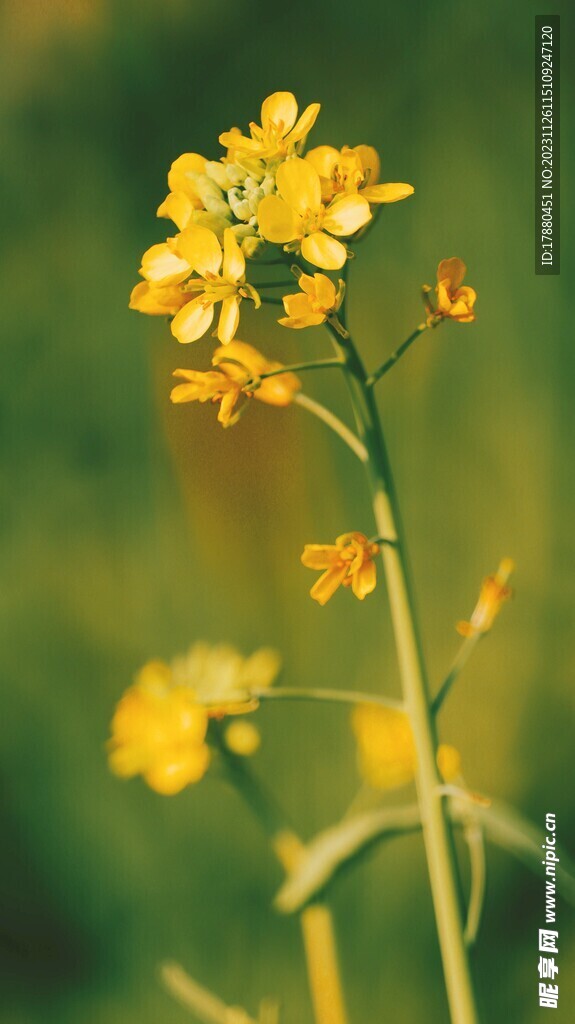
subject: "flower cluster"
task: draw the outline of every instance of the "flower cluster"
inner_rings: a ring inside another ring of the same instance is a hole
[[[175,658],[170,664],[153,660],[140,670],[133,685],[126,691],[117,706],[111,725],[111,738],[108,745],[110,767],[116,775],[126,778],[142,775],[147,784],[158,793],[172,795],[202,778],[210,764],[211,752],[208,743],[208,721],[255,710],[259,702],[253,693],[270,687],[280,668],[279,655],[264,647],[245,659],[233,647],[222,645],[212,647],[198,642],[186,655]],[[257,732],[252,729],[228,730],[226,742],[232,751],[241,755],[253,754],[258,744]]]

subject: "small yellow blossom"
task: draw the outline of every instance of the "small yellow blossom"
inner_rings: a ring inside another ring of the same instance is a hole
[[[231,210],[224,197],[224,192],[209,175],[209,162],[197,153],[185,153],[172,163],[168,176],[169,194],[157,210],[157,216],[171,219],[181,231],[194,223],[211,229],[221,238],[224,229],[231,225]]]
[[[228,749],[233,753],[242,757],[249,757],[256,753],[261,744],[261,738],[260,733],[256,726],[250,722],[243,720],[235,720],[226,728],[225,735],[225,743]]]
[[[323,606],[333,595],[340,585],[351,587],[354,594],[360,601],[376,587],[376,568],[373,559],[380,549],[376,543],[369,542],[366,536],[359,532],[349,532],[338,537],[333,545],[306,544],[300,560],[306,567],[324,571],[310,590],[311,597]]]
[[[209,717],[220,719],[227,715],[243,714],[258,708],[258,701],[251,693],[255,690],[265,690],[271,686],[278,674],[281,666],[281,659],[277,651],[271,648],[260,648],[247,658],[243,656],[231,645],[223,644],[212,646],[200,642],[193,645],[187,653],[173,660],[171,668],[176,685],[189,687],[194,693],[197,701],[207,709]]]
[[[232,425],[239,419],[240,411],[235,411],[242,392],[246,398],[252,397],[266,404],[280,407],[289,405],[300,387],[300,381],[294,374],[287,372],[262,379],[256,389],[252,389],[252,385],[264,373],[281,369],[282,364],[266,360],[259,352],[246,343],[237,339],[216,350],[212,360],[217,369],[205,372],[183,369],[174,370],[174,376],[183,379],[186,383],[177,385],[171,392],[171,402],[178,403],[194,401],[219,403],[218,421],[225,427]]]
[[[212,324],[215,304],[221,301],[222,305],[217,330],[217,338],[225,345],[233,339],[239,323],[241,298],[249,296],[258,308],[260,304],[259,295],[245,282],[245,259],[232,230],[227,228],[224,233],[223,250],[214,232],[200,226],[190,226],[176,238],[177,254],[185,259],[198,276],[190,278],[184,287],[186,291],[194,296],[176,315],[171,324],[172,334],[182,343],[190,343],[202,337]]]
[[[428,326],[433,326],[445,317],[461,323],[473,322],[476,318],[473,308],[476,301],[476,292],[470,287],[461,285],[467,269],[465,264],[458,258],[454,257],[440,261],[438,266],[436,291],[437,299],[437,308],[430,311],[428,318]]]
[[[362,145],[352,148],[345,145],[341,151],[331,146],[319,146],[309,151],[304,158],[317,170],[321,180],[322,198],[325,202],[330,202],[334,198],[348,194],[359,194],[371,204],[393,203],[408,197],[414,192],[413,186],[405,183],[379,183],[380,161],[376,150],[370,146]]]
[[[112,771],[120,777],[128,778],[141,774],[149,786],[157,792],[166,795],[176,794],[186,786],[201,779],[208,767],[210,754],[205,741],[209,714],[196,700],[193,692],[188,687],[175,685],[169,666],[161,662],[151,662],[142,669],[134,685],[128,689],[118,704],[111,725],[112,736],[109,745],[109,760]]]
[[[147,281],[142,281],[135,286],[130,294],[129,308],[151,315],[174,316],[189,300],[187,296],[178,285],[157,286]]]
[[[352,713],[352,727],[357,741],[360,772],[363,778],[374,788],[387,790],[406,785],[414,779],[417,765],[417,758],[412,729],[407,714],[399,710],[371,704],[359,704]],[[437,759],[438,767],[445,782],[453,781],[461,773],[461,761],[459,753],[451,746],[443,744],[438,748]]]
[[[228,158],[234,159],[238,156],[245,155],[251,158],[270,160],[279,157],[284,158],[295,151],[298,143],[302,142],[313,126],[320,110],[320,103],[314,103],[308,106],[297,120],[298,108],[294,95],[290,92],[276,92],[268,97],[262,104],[261,113],[261,127],[254,122],[250,122],[250,138],[246,137],[237,129],[233,129],[220,135],[219,140],[222,145],[228,148]]]
[[[357,194],[347,195],[326,207],[322,202],[320,177],[314,167],[304,159],[294,157],[279,165],[276,177],[277,195],[265,196],[258,206],[259,231],[265,239],[276,244],[285,244],[290,248],[299,248],[303,257],[310,263],[323,269],[332,270],[341,268],[347,260],[347,249],[337,238],[351,236],[372,218],[368,201]]]
[[[298,329],[323,323],[331,312],[335,312],[340,307],[344,292],[344,282],[340,280],[338,291],[330,279],[324,274],[316,273],[312,276],[301,273],[299,280],[300,292],[284,296],[283,303],[287,316],[278,320],[280,324],[287,327]]]
[[[470,620],[459,622],[456,627],[458,632],[465,637],[469,637],[488,632],[492,627],[493,623],[503,604],[511,595],[512,591],[507,585],[509,578],[515,567],[513,561],[507,557],[502,560],[495,575],[489,576],[484,579],[480,592],[479,598]]]

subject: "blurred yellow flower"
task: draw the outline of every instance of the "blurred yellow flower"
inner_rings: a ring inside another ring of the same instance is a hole
[[[276,178],[277,194],[264,197],[258,207],[259,231],[265,239],[276,244],[285,244],[290,248],[300,248],[302,256],[310,263],[323,269],[332,270],[341,268],[347,260],[347,251],[344,245],[333,236],[349,237],[366,224],[372,217],[368,201],[357,194],[347,195],[326,207],[322,202],[320,177],[314,167],[304,159],[295,156],[278,166]]]
[[[258,728],[250,722],[243,720],[235,720],[226,728],[225,735],[225,743],[228,749],[233,753],[242,757],[248,757],[256,753],[260,746],[261,742],[261,737]]]
[[[157,792],[166,795],[176,794],[186,786],[201,779],[208,767],[210,756],[205,740],[208,722],[207,710],[197,703],[193,692],[188,687],[175,685],[170,667],[162,662],[151,662],[142,669],[134,685],[127,690],[117,706],[111,725],[112,738],[109,742],[109,761],[112,771],[120,777],[128,778],[141,774],[149,786]]]
[[[439,319],[449,318],[461,323],[474,322],[475,316],[473,309],[476,299],[476,293],[473,289],[462,284],[467,269],[465,264],[458,258],[454,257],[440,261],[437,271],[437,283],[436,287],[437,307],[428,318],[428,325],[432,326],[437,323]]]
[[[344,282],[340,280],[337,292],[334,284],[326,275],[316,272],[313,276],[301,274],[298,281],[301,292],[284,296],[283,303],[287,316],[278,320],[280,324],[287,327],[298,329],[323,323],[331,312],[337,311],[343,298],[344,288]]]
[[[387,790],[406,785],[414,779],[417,765],[417,758],[412,729],[407,714],[403,711],[370,704],[359,704],[352,713],[352,727],[357,741],[360,772],[363,778],[374,788]],[[445,782],[454,781],[461,773],[461,761],[459,753],[451,746],[443,744],[438,748],[437,759],[438,767]]]
[[[376,150],[370,146],[361,145],[353,148],[344,145],[341,151],[331,146],[319,146],[309,151],[304,158],[316,169],[320,177],[323,201],[329,202],[334,198],[348,194],[359,194],[371,204],[392,203],[408,197],[414,192],[413,186],[405,183],[379,183],[380,161]]]
[[[212,324],[215,304],[221,301],[222,305],[216,335],[221,343],[227,344],[233,339],[239,323],[239,308],[242,297],[251,297],[258,308],[261,303],[258,294],[245,281],[245,258],[232,230],[224,230],[223,250],[214,232],[201,226],[190,226],[176,238],[176,251],[199,276],[190,279],[184,287],[187,292],[197,293],[176,315],[171,324],[172,334],[182,343],[190,343],[202,337]]]
[[[512,591],[507,585],[509,579],[515,568],[514,563],[509,557],[502,559],[495,575],[489,576],[484,579],[476,606],[469,621],[462,621],[457,624],[457,630],[463,637],[469,637],[485,633],[489,631],[504,602],[511,596]]]
[[[221,144],[229,149],[228,158],[235,158],[244,154],[251,158],[264,159],[268,161],[278,157],[284,158],[294,152],[298,143],[302,142],[313,126],[320,110],[320,103],[314,103],[308,106],[298,120],[298,105],[292,92],[277,92],[264,99],[261,110],[261,127],[254,122],[250,123],[250,138],[246,137],[237,129],[233,129],[220,135],[219,140]]]
[[[300,387],[300,380],[292,373],[283,373],[262,379],[255,390],[251,386],[264,373],[281,369],[281,364],[269,361],[248,344],[237,339],[216,350],[212,360],[217,369],[205,372],[183,369],[174,370],[174,376],[187,382],[177,385],[171,392],[171,402],[180,403],[194,401],[219,403],[218,421],[225,427],[232,425],[238,420],[241,410],[235,410],[242,392],[246,398],[252,397],[266,404],[280,407],[289,405]]]
[[[373,591],[376,585],[376,568],[373,559],[380,549],[376,543],[369,542],[366,536],[359,532],[349,532],[338,537],[333,545],[306,544],[301,559],[303,565],[312,569],[323,570],[322,574],[310,590],[311,597],[323,606],[333,595],[340,585],[350,587],[357,598],[363,600],[365,596]]]
[[[280,654],[272,648],[260,648],[248,657],[243,657],[232,645],[222,644],[212,646],[200,642],[193,645],[187,653],[174,659],[171,667],[176,685],[189,687],[194,693],[197,701],[207,709],[209,717],[220,718],[230,714],[241,714],[254,710],[258,705],[258,699],[251,694],[255,690],[263,690],[270,687],[279,673],[281,662]]]

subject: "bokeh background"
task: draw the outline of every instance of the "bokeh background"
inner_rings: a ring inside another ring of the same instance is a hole
[[[384,179],[413,182],[415,198],[387,209],[354,263],[350,313],[368,364],[376,366],[422,317],[418,290],[444,256],[461,255],[479,295],[477,323],[469,327],[450,324],[423,340],[379,390],[401,495],[432,679],[438,685],[458,645],[453,623],[471,612],[481,578],[507,553],[517,561],[516,596],[481,647],[445,710],[443,737],[460,748],[469,785],[513,802],[537,823],[554,810],[561,840],[573,849],[572,730],[574,657],[570,614],[574,587],[573,387],[568,192],[564,188],[562,276],[533,276],[533,14],[566,12],[567,4],[435,2],[341,4],[320,0],[285,3],[106,0],[10,0],[1,10],[2,270],[1,557],[1,919],[2,1024],[181,1024],[190,1017],[160,988],[155,965],[170,956],[229,1001],[255,1008],[262,994],[282,996],[285,1024],[308,1024],[311,1018],[297,923],[276,916],[269,905],[281,878],[263,837],[236,795],[211,778],[171,800],[108,775],[104,746],[112,707],[138,667],[150,657],[170,657],[198,639],[233,642],[246,653],[265,643],[282,649],[283,684],[398,689],[397,672],[383,586],[361,606],[346,591],[321,610],[306,595],[314,577],[298,563],[303,542],[329,540],[346,528],[372,529],[361,470],[342,444],[302,410],[253,407],[236,428],[223,432],[209,407],[169,406],[170,372],[178,365],[208,366],[210,339],[183,351],[161,321],[127,311],[141,251],[165,235],[154,215],[171,160],[188,149],[218,157],[218,132],[258,117],[262,98],[279,88],[324,105],[311,143],[373,143],[383,154]],[[333,898],[352,1021],[445,1022],[447,1014],[420,840],[412,836],[381,849],[342,881]],[[274,704],[257,713],[265,741],[254,768],[277,791],[304,837],[343,814],[359,783],[345,709]],[[490,850],[487,910],[474,964],[485,1021],[537,1023],[537,930],[543,923],[543,882],[501,852]],[[329,352],[321,332],[288,335],[268,313],[246,313],[241,335],[282,360]],[[561,1022],[575,999],[574,933],[567,906],[559,903]],[[328,373],[308,381],[310,393],[348,415],[344,391]],[[563,117],[563,175],[572,171],[573,121]]]

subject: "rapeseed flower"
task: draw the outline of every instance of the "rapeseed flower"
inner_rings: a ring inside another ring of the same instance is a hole
[[[348,532],[337,538],[335,544],[329,545],[306,544],[300,560],[306,567],[324,571],[310,590],[310,596],[323,607],[341,585],[351,587],[354,594],[360,601],[376,587],[376,568],[373,560],[379,551],[378,544],[369,541],[365,535],[359,532]]]
[[[358,194],[372,204],[393,203],[408,197],[414,192],[413,186],[405,183],[379,183],[380,161],[377,152],[373,147],[363,145],[352,148],[345,146],[341,150],[325,145],[314,148],[307,153],[305,158],[316,170],[320,177],[323,202],[329,202],[335,198],[351,194]]]
[[[407,713],[399,710],[371,704],[358,704],[352,714],[352,727],[357,741],[360,774],[372,787],[383,790],[390,790],[407,784],[414,779],[417,766],[417,755],[413,733]],[[453,781],[461,774],[461,759],[457,749],[443,743],[438,749],[437,756],[438,767],[445,782]]]
[[[309,104],[298,120],[298,105],[293,93],[280,91],[272,94],[264,100],[261,110],[261,127],[254,122],[249,123],[250,137],[246,137],[237,129],[233,129],[220,135],[219,140],[222,145],[228,148],[228,157],[233,160],[244,156],[269,161],[279,157],[284,158],[292,154],[303,141],[313,126],[320,110],[320,103]]]
[[[437,284],[435,289],[437,298],[437,306],[435,310],[429,310],[428,325],[434,326],[445,318],[451,319],[461,323],[474,322],[475,314],[473,308],[477,298],[475,290],[470,287],[461,285],[467,270],[465,263],[458,258],[454,257],[440,261],[437,271]]]
[[[495,574],[487,577],[483,581],[478,600],[470,620],[459,622],[456,627],[458,632],[465,637],[475,636],[489,631],[504,602],[511,596],[512,590],[507,585],[510,576],[514,570],[514,562],[509,558],[503,558]]]
[[[343,299],[344,291],[344,282],[340,281],[337,291],[331,280],[324,274],[317,273],[312,276],[301,273],[298,281],[301,291],[297,293],[287,295],[283,297],[283,303],[287,316],[279,319],[279,323],[284,326],[296,329],[322,324],[328,318],[329,314],[337,311]]]

